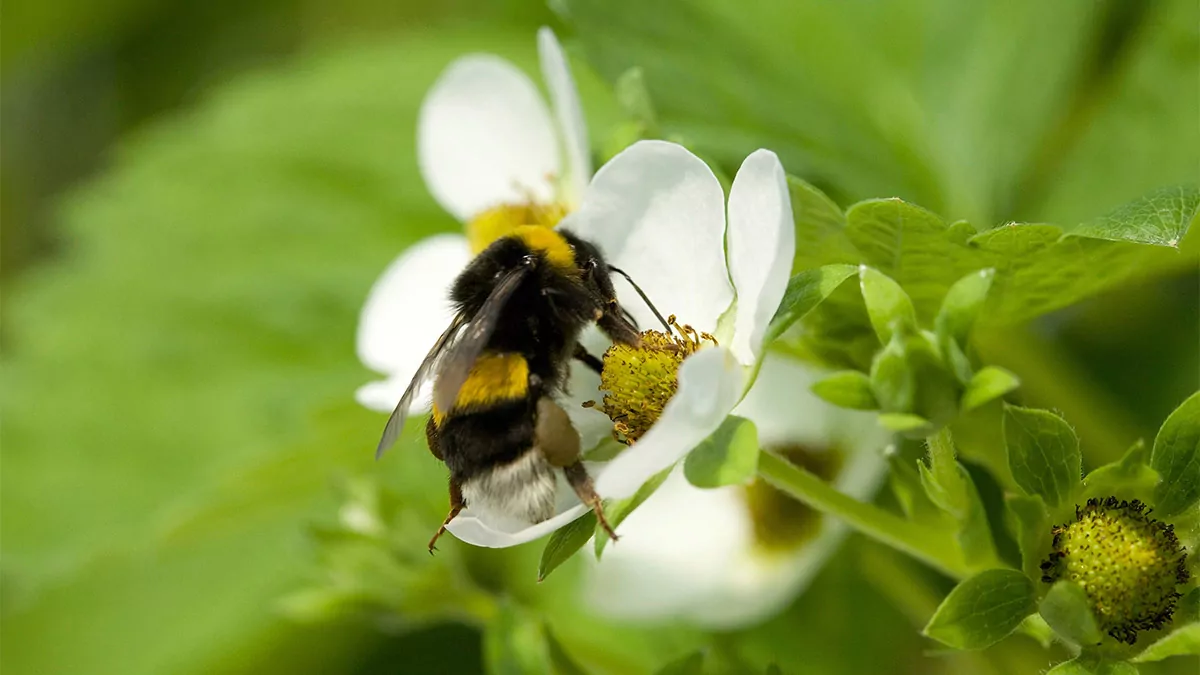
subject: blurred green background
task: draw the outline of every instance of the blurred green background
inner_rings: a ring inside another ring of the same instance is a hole
[[[492,637],[512,612],[539,617],[572,653],[601,662],[605,672],[647,672],[702,645],[731,671],[776,660],[789,672],[1036,672],[1063,657],[1019,635],[982,655],[942,656],[916,633],[950,583],[874,544],[855,537],[785,614],[760,626],[709,636],[679,625],[640,630],[591,618],[573,598],[580,560],[542,585],[533,584],[538,545],[505,552],[471,550],[448,540],[444,556],[402,562],[423,592],[371,608],[294,607],[280,600],[323,576],[309,523],[335,521],[339,500],[353,476],[374,476],[401,497],[419,542],[444,511],[442,471],[413,438],[393,462],[375,465],[369,453],[383,420],[355,405],[351,392],[370,376],[353,355],[357,311],[373,280],[400,249],[428,233],[458,227],[428,196],[415,167],[414,128],[421,97],[447,62],[468,51],[498,52],[535,74],[534,30],[553,25],[572,55],[596,148],[627,127],[609,84],[631,66],[642,66],[664,136],[683,138],[730,171],[756,146],[775,148],[789,169],[845,204],[867,197],[900,196],[982,229],[1009,221],[1081,223],[1153,188],[1200,179],[1200,6],[1192,0],[729,2],[562,1],[440,2],[247,0],[210,2],[29,0],[5,3],[0,28],[0,252],[0,347],[3,351],[0,584],[3,601],[0,666],[7,673],[463,673],[504,670]],[[1200,385],[1200,274],[1186,264],[1179,271],[1132,285],[988,339],[979,350],[1021,375],[1025,402],[1059,409],[1079,429],[1090,466],[1153,434],[1167,413]],[[480,612],[456,611],[456,583],[489,597]],[[363,579],[389,578],[364,567]]]

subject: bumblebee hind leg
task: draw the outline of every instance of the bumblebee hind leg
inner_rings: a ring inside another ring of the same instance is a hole
[[[604,514],[600,497],[596,492],[590,476],[581,462],[577,461],[563,468],[568,482],[583,503],[592,509],[595,514],[600,525],[613,541],[617,541],[618,537],[608,522]]]
[[[455,479],[451,478],[449,482],[450,506],[450,510],[442,525],[438,529],[429,542],[428,547],[431,556],[436,549],[435,545],[438,540],[446,531],[448,525],[462,510],[465,506],[462,494],[461,487]]]

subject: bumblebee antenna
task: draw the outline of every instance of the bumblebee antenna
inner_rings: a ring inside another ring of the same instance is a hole
[[[672,332],[668,323],[650,300],[645,293],[632,279],[626,272],[614,266],[609,265],[609,271],[614,272],[624,277],[635,290],[660,322],[668,334]]]

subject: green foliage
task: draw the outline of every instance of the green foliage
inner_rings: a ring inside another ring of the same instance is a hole
[[[1084,654],[1072,660],[1060,664],[1049,670],[1046,675],[1138,675],[1138,669],[1134,665],[1120,661],[1114,661],[1090,654]]]
[[[956,649],[982,649],[999,641],[1013,632],[1034,610],[1036,603],[1033,584],[1024,574],[1012,570],[994,569],[982,572],[964,581],[954,588],[941,604],[923,631],[926,635]]]
[[[590,540],[598,522],[596,515],[589,511],[581,517],[555,531],[549,538],[543,550],[537,572],[538,580],[542,581],[555,569],[570,558]]]
[[[757,428],[751,420],[734,415],[728,415],[718,429],[688,454],[684,462],[684,475],[692,485],[702,488],[711,488],[748,483],[755,477],[757,470],[759,447]]]
[[[672,661],[656,671],[655,675],[697,675],[702,672],[704,664],[704,654],[700,652],[696,652]]]
[[[789,327],[809,313],[844,282],[858,270],[848,265],[829,265],[824,267],[800,272],[790,279],[784,296],[766,331],[764,342],[768,344],[782,335]]]
[[[1131,660],[1138,663],[1158,661],[1174,656],[1200,656],[1200,622],[1193,621],[1170,632],[1153,643]]]
[[[871,268],[862,265],[860,269],[860,286],[871,323],[881,344],[886,344],[890,342],[896,330],[913,329],[917,326],[915,311],[912,302],[906,293],[895,281]]]
[[[994,366],[988,366],[979,370],[970,380],[962,397],[961,407],[964,412],[974,410],[1015,390],[1020,386],[1020,381],[1014,374],[1002,368]]]
[[[1010,529],[1015,535],[1021,554],[1023,571],[1031,578],[1039,578],[1041,574],[1038,567],[1050,549],[1050,535],[1051,523],[1044,503],[1039,496],[1011,495],[1006,499],[1008,523]]]
[[[929,437],[928,444],[929,453],[928,464],[919,461],[918,466],[921,483],[928,498],[953,519],[957,526],[956,538],[959,547],[968,563],[984,565],[994,562],[996,557],[993,539],[985,508],[975,484],[965,467],[957,460],[953,442],[948,431],[944,429]]]
[[[1091,610],[1091,602],[1085,592],[1079,585],[1068,581],[1059,581],[1053,585],[1039,605],[1039,613],[1046,622],[1059,635],[1080,646],[1098,645],[1104,637]]]
[[[525,675],[550,672],[549,650],[543,628],[536,616],[510,603],[502,603],[497,614],[490,620],[484,633],[484,656],[487,672],[492,675]]]
[[[1164,422],[1155,440],[1149,464],[1162,478],[1155,491],[1155,508],[1164,516],[1180,513],[1200,500],[1200,391],[1187,399]]]
[[[1016,482],[1026,494],[1040,496],[1051,509],[1056,508],[1071,499],[1080,482],[1081,458],[1078,439],[1069,425],[1059,417],[1048,411],[1006,405],[1004,409],[1003,431],[1010,470]]]
[[[1137,499],[1147,500],[1159,481],[1158,473],[1148,466],[1149,450],[1143,441],[1138,440],[1119,461],[1101,466],[1088,473],[1083,479],[1083,491],[1080,498],[1115,496],[1124,499]]]
[[[879,403],[873,391],[870,378],[861,372],[855,371],[842,371],[832,374],[814,384],[811,388],[814,394],[828,402],[841,407],[858,410],[875,410],[879,408]]]

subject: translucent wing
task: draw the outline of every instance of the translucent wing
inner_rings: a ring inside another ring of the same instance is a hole
[[[376,451],[376,460],[394,443],[403,427],[413,400],[424,383],[435,373],[437,365],[459,331],[466,323],[465,317],[460,313],[453,320],[448,328],[441,334],[420,365],[387,422]]]
[[[471,320],[462,337],[455,343],[446,357],[434,385],[434,404],[439,410],[447,411],[451,409],[476,360],[486,345],[495,328],[507,301],[530,270],[527,265],[507,271],[493,288],[483,305]]]

